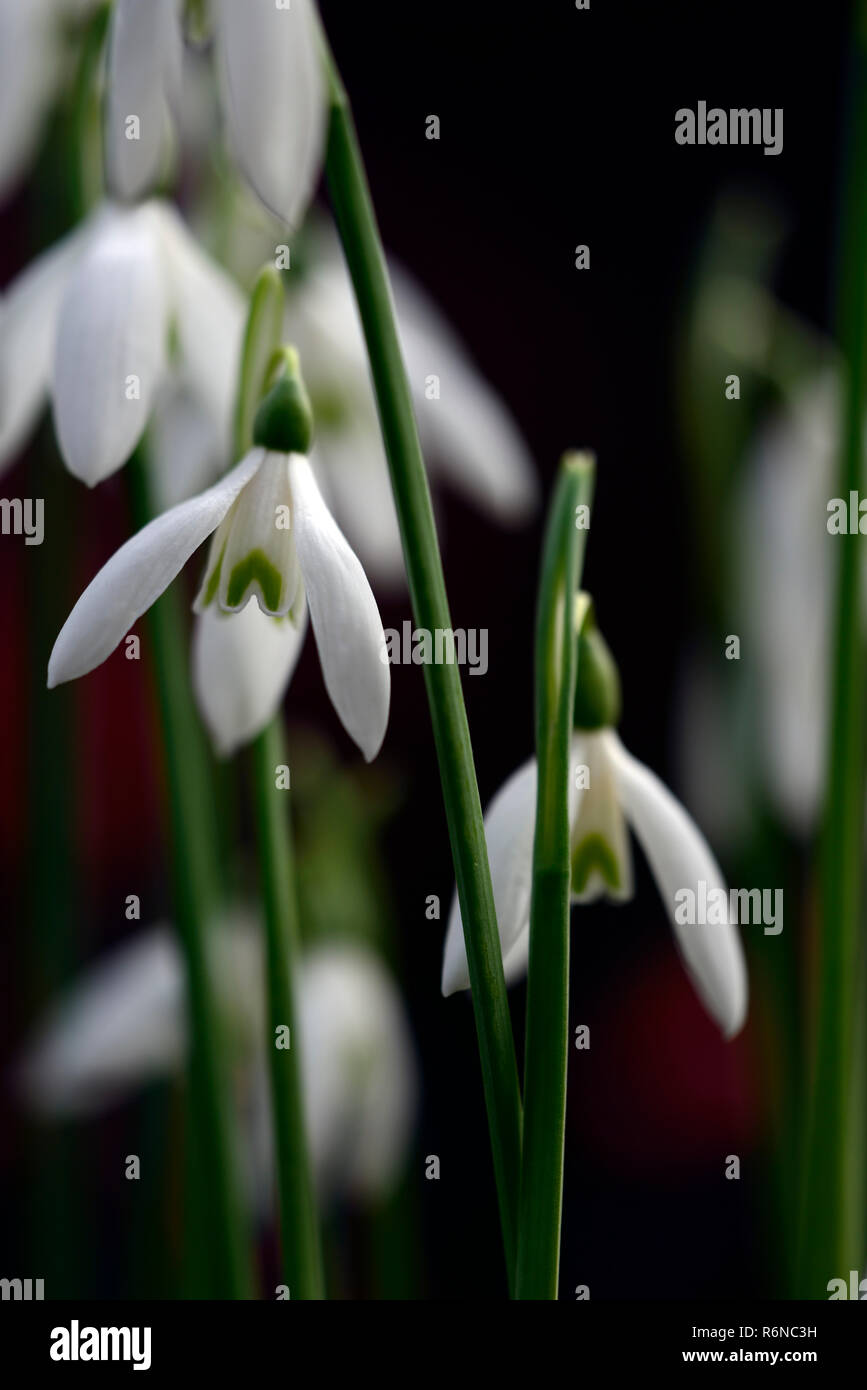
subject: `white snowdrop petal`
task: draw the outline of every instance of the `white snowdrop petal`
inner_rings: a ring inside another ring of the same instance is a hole
[[[180,369],[202,406],[208,411],[226,447],[230,447],[241,354],[247,311],[246,301],[238,286],[197,244],[177,211],[168,204],[157,204],[158,222],[167,264],[171,301],[171,315],[177,330],[180,349]]]
[[[688,973],[704,1005],[728,1038],[735,1035],[744,1024],[747,1005],[747,975],[742,947],[736,925],[731,923],[679,924],[675,918],[678,891],[686,889],[697,895],[701,881],[706,884],[708,893],[720,888],[728,899],[725,881],[708,844],[683,807],[655,774],[628,753],[613,730],[606,734],[624,809],[650,863]]]
[[[570,799],[571,900],[577,903],[588,903],[604,896],[616,901],[628,900],[633,894],[632,858],[628,831],[619,795],[619,789],[614,768],[608,755],[608,731],[583,731],[572,738],[569,788]],[[578,789],[578,772],[589,784],[584,791]]]
[[[146,427],[152,401],[164,371],[167,330],[167,308],[163,272],[150,206],[131,211],[116,211],[101,219],[80,262],[75,266],[61,305],[54,359],[53,384],[54,415],[60,449],[71,472],[93,486],[126,462]]]
[[[225,442],[218,432],[212,419],[192,393],[174,383],[166,383],[154,407],[148,438],[148,460],[154,510],[160,513],[204,490],[227,469]]]
[[[106,118],[106,153],[109,181],[114,192],[124,199],[140,198],[156,182],[163,154],[168,120],[167,94],[176,82],[181,60],[182,42],[178,0],[114,0],[108,51]]]
[[[287,617],[277,619],[264,614],[256,602],[248,603],[240,613],[224,614],[214,603],[197,616],[193,642],[193,682],[197,704],[219,755],[228,756],[257,736],[278,710],[300,654],[306,632],[306,608],[303,604],[297,624]]]
[[[532,858],[537,788],[537,768],[535,759],[531,759],[511,775],[495,795],[486,811],[484,823],[500,939],[504,962],[509,965],[510,984],[526,971],[532,877]],[[469,988],[470,984],[459,901],[455,892],[451,910],[444,951],[441,992],[446,996],[458,990]]]
[[[254,450],[213,488],[157,517],[127,542],[109,560],[80,597],[55,642],[48,666],[48,683],[50,687],[85,674],[106,659],[140,615],[144,613],[180,571],[186,561],[217,526],[233,502],[261,465],[263,450]]]
[[[390,672],[380,614],[362,566],[325,505],[306,458],[292,454],[289,465],[296,547],[326,688],[340,719],[369,762],[378,752],[386,731],[390,696]]]
[[[288,457],[283,453],[265,452],[262,464],[255,477],[239,497],[212,544],[207,574],[196,601],[196,611],[202,611],[215,596],[223,611],[239,611],[254,597],[264,612],[274,616],[285,616],[296,601],[299,575],[295,554],[295,518],[289,480]]]
[[[326,1191],[340,1190],[367,1197],[384,1193],[399,1174],[406,1152],[417,1106],[418,1074],[408,1025],[399,994],[390,976],[372,953],[352,944],[338,943],[316,947],[302,959],[298,992],[300,1021],[302,1078],[309,1139],[319,1187]]]
[[[374,575],[379,582],[395,586],[405,582],[404,561],[396,510],[380,438],[374,431],[319,428],[310,462],[339,524],[350,539],[367,573]]]
[[[223,98],[231,143],[242,170],[263,203],[292,227],[299,224],[313,193],[322,162],[326,124],[325,88],[311,0],[293,0],[290,6],[279,6],[272,0],[214,0]]]
[[[37,143],[43,120],[54,96],[60,68],[60,38],[50,0],[0,0],[0,196],[10,190],[23,173]]]
[[[15,1076],[22,1095],[35,1111],[48,1115],[73,1115],[94,1112],[120,1097],[133,1086],[152,1077],[174,1071],[181,1065],[185,1048],[184,966],[170,928],[158,925],[116,949],[86,974],[37,1027]]]
[[[33,426],[47,397],[51,373],[59,312],[71,269],[81,252],[86,230],[82,229],[67,237],[35,260],[9,287],[0,306],[0,468],[11,460]]]
[[[501,521],[514,523],[526,519],[537,507],[539,492],[535,468],[529,450],[509,410],[473,363],[437,306],[408,273],[390,261],[397,313],[410,378],[413,384],[419,425],[427,449],[435,453],[438,470],[458,489]],[[432,377],[436,377],[436,394],[427,386]]]

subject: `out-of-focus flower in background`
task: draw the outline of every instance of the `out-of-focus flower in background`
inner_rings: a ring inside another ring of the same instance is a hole
[[[267,0],[239,5],[236,0],[213,0],[211,7],[221,97],[229,144],[241,169],[264,204],[290,226],[298,225],[309,202],[321,169],[326,125],[325,86],[317,40],[315,10],[312,0],[295,0],[291,6],[279,6]],[[109,44],[106,134],[109,178],[114,192],[125,198],[138,198],[151,189],[163,165],[170,108],[178,105],[183,56],[180,0],[115,0]]]
[[[758,433],[748,457],[738,500],[740,548],[741,610],[757,680],[759,739],[767,785],[777,809],[794,832],[806,837],[814,830],[821,808],[827,747],[835,539],[828,529],[828,505],[835,493],[835,475],[839,456],[840,378],[831,368],[794,388],[782,409]],[[867,592],[867,560],[862,566],[862,582]]]
[[[0,198],[7,194],[24,173],[37,147],[45,120],[67,74],[69,53],[67,31],[73,23],[85,19],[99,8],[105,0],[0,0]]]
[[[385,1194],[400,1175],[413,1133],[419,1078],[412,1039],[398,991],[376,953],[356,943],[334,941],[309,948],[301,959],[297,983],[298,1035],[290,1043],[299,1048],[308,1133],[320,1193],[345,1193],[364,1199]],[[27,1106],[47,1120],[99,1114],[152,1079],[181,1073],[188,1047],[183,960],[172,929],[157,925],[122,945],[95,966],[36,1025],[16,1070],[16,1086]],[[218,1002],[235,1067],[235,1100],[240,1118],[237,1133],[252,1206],[264,1217],[272,1214],[273,1150],[267,1068],[263,946],[258,928],[247,913],[235,913],[212,930],[212,968]]]
[[[244,316],[243,297],[228,277],[200,251],[172,206],[156,199],[131,210],[109,203],[97,209],[83,226],[38,259],[15,280],[4,298],[0,327],[0,461],[8,463],[33,426],[46,398],[50,394],[59,446],[71,473],[93,486],[123,465],[143,434],[158,396],[173,368],[170,340],[177,335],[177,376],[228,443]]]
[[[308,268],[288,301],[287,336],[300,347],[318,431],[311,460],[333,509],[368,568],[385,582],[396,583],[404,573],[398,526],[372,390],[362,329],[348,276],[333,235],[319,228],[311,242]],[[516,525],[530,518],[538,503],[537,477],[529,451],[508,408],[484,379],[440,311],[414,278],[390,257],[389,267],[403,347],[428,469],[434,481],[445,480],[501,524]]]

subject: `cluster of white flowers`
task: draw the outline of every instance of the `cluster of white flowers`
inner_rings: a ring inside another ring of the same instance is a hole
[[[311,271],[290,297],[285,335],[297,344],[311,399],[341,403],[318,423],[316,441],[259,438],[243,459],[232,459],[231,430],[245,321],[245,299],[233,280],[200,248],[176,209],[155,192],[169,162],[185,60],[181,0],[114,0],[107,39],[105,125],[107,192],[101,206],[11,283],[0,306],[0,464],[12,462],[50,399],[60,452],[71,473],[93,487],[121,468],[149,430],[153,491],[165,510],[111,557],[78,600],[56,641],[49,665],[49,685],[79,677],[103,662],[207,538],[213,538],[197,605],[193,685],[218,752],[228,754],[258,734],[280,705],[298,659],[309,613],[328,693],[340,719],[367,759],[375,757],[386,733],[390,690],[381,619],[364,567],[332,514],[331,505],[373,574],[392,581],[400,567],[400,544],[359,323],[346,274],[330,238],[318,241]],[[300,987],[308,1107],[319,1172],[328,1173],[352,1156],[350,1183],[366,1186],[393,1175],[413,1108],[414,1072],[401,1009],[375,962],[348,951],[308,958]],[[746,976],[736,927],[678,927],[673,913],[676,891],[702,881],[721,886],[723,877],[698,829],[657,778],[626,752],[612,726],[576,730],[572,758],[589,769],[589,782],[571,798],[574,899],[632,894],[627,819],[646,849],[697,993],[728,1037],[740,1029],[746,1010]],[[294,229],[304,218],[321,172],[327,115],[315,6],[211,0],[214,52],[227,142],[245,178],[269,212]],[[184,1044],[181,967],[170,936],[159,930],[130,948],[75,995],[34,1046],[23,1075],[34,1102],[49,1110],[99,1102],[135,1077],[176,1065]],[[534,469],[509,412],[479,374],[451,329],[405,272],[394,270],[396,303],[424,441],[439,472],[503,521],[523,520],[537,504]],[[22,175],[61,73],[60,24],[96,8],[90,0],[0,0],[0,190]],[[530,762],[512,777],[491,804],[486,823],[504,961],[510,981],[526,969],[536,775]],[[449,924],[442,975],[445,993],[469,986],[458,905]],[[263,996],[259,985],[237,995],[237,980],[257,975],[249,963],[231,976],[246,1029]],[[232,960],[257,957],[256,937],[233,934]],[[429,372],[439,377],[440,399],[427,402],[423,385]],[[253,1093],[265,1093],[257,1051]],[[350,1123],[358,1142],[340,1151]]]

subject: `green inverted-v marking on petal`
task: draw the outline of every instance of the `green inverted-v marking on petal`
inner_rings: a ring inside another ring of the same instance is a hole
[[[587,835],[572,852],[572,893],[578,896],[585,891],[595,868],[605,882],[612,890],[619,890],[622,886],[621,872],[618,857],[607,840],[599,832]]]
[[[226,603],[232,608],[239,606],[252,583],[258,583],[265,605],[268,609],[275,610],[279,609],[282,586],[282,576],[280,571],[269,559],[262,549],[257,548],[253,550],[233,567],[229,580]]]

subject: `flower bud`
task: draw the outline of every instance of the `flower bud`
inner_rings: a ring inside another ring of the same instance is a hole
[[[573,710],[573,724],[576,729],[592,730],[617,727],[621,713],[621,686],[618,668],[609,647],[596,624],[594,606],[588,595],[580,594],[576,603],[576,624],[578,628],[578,666],[575,699]]]
[[[253,423],[253,443],[273,452],[309,455],[313,432],[313,416],[311,404],[301,375],[298,354],[292,347],[283,347],[275,357],[275,368],[280,374],[269,373],[272,383],[259,404]]]

